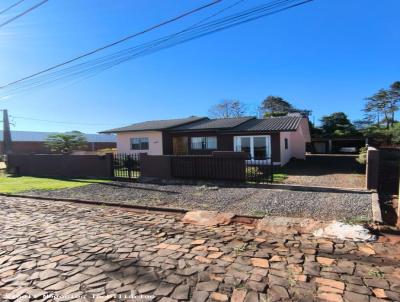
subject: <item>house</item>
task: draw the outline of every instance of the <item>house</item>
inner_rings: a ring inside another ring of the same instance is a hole
[[[149,121],[133,124],[129,126],[107,130],[101,133],[117,133],[117,147],[118,153],[146,153],[150,155],[203,155],[210,154],[214,151],[243,151],[248,153],[250,158],[254,160],[272,161],[276,165],[284,165],[292,158],[305,159],[306,142],[310,142],[308,119],[298,115],[290,115],[281,117],[272,117],[264,119],[258,119],[254,117],[247,117],[212,119],[205,117],[191,117],[179,119]]]
[[[45,132],[23,131],[11,131],[12,145],[12,152],[17,154],[28,153],[50,153],[49,148],[44,144],[48,136],[54,134],[58,134],[55,132]],[[88,142],[88,146],[82,150],[85,151],[96,151],[101,149],[112,148],[116,148],[116,139],[115,135],[97,134],[84,134]],[[3,134],[4,133],[0,132],[0,154],[3,154]]]

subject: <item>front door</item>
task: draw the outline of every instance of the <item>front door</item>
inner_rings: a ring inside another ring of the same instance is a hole
[[[187,155],[188,153],[188,137],[186,136],[181,136],[177,137],[173,137],[173,154],[176,155]]]

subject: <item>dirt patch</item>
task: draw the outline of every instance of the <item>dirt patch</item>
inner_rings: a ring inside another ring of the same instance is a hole
[[[288,175],[288,177],[281,182],[289,184],[295,184],[307,186],[314,186],[346,188],[357,188],[361,189],[365,187],[365,166],[360,164],[356,160],[356,156],[350,155],[307,155],[306,160],[293,160],[284,167],[277,170]]]

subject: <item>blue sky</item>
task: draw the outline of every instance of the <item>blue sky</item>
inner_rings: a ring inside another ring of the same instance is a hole
[[[297,107],[311,109],[316,122],[321,116],[337,111],[345,111],[352,120],[362,117],[363,99],[400,78],[400,33],[398,25],[399,0],[316,0],[309,4],[171,48],[121,65],[84,81],[61,83],[48,88],[28,91],[0,101],[0,108],[7,108],[12,116],[73,123],[53,123],[17,118],[11,118],[15,123],[12,130],[58,131],[78,130],[90,133],[145,120],[207,115],[209,107],[224,99],[238,99],[255,109],[267,95],[280,95]],[[210,1],[156,0],[119,1],[99,0],[51,0],[38,9],[0,29],[0,85],[4,84],[118,39]],[[236,1],[225,0],[217,6],[124,44],[123,48],[139,44],[186,27]],[[0,16],[0,23],[39,1],[27,0],[25,4]],[[233,9],[231,13],[267,2],[258,0],[246,0]],[[0,10],[16,1],[4,0],[0,4]]]

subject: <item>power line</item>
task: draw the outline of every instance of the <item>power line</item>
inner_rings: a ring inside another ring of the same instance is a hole
[[[16,81],[12,82],[0,87],[0,89],[20,82],[34,77],[47,72],[55,69],[78,60],[109,48],[122,43],[133,38],[151,31],[183,18],[216,4],[223,0],[214,0],[214,1],[205,5],[199,7],[167,20],[157,24],[139,32],[133,34],[125,37],[121,39],[106,45],[73,58],[66,61],[40,71],[33,74],[20,79]]]
[[[115,126],[118,124],[102,123],[85,123],[66,121],[60,121],[41,119],[29,117],[19,116],[10,115],[11,118],[18,119],[30,120],[35,121],[51,123],[60,124],[70,124],[77,125],[96,126]]]
[[[31,7],[19,14],[4,22],[0,24],[0,28],[6,25],[23,16],[27,14],[44,4],[50,0],[44,0]]]
[[[18,1],[12,5],[8,7],[1,11],[0,10],[0,15],[6,12],[20,4],[26,0],[21,0],[19,1]]]
[[[13,86],[9,88],[10,92],[19,92],[34,88],[46,86],[63,79],[74,78],[87,78],[127,61],[187,42],[229,28],[290,9],[305,4],[314,0],[275,0],[264,4],[212,21],[204,23],[202,21],[193,26],[173,34],[136,46],[121,50],[112,54],[85,62],[33,78]]]
[[[63,77],[84,75],[87,71],[95,73],[97,68],[101,71],[112,67],[132,58],[144,55],[188,41],[223,29],[237,25],[238,24],[225,24],[228,22],[232,23],[232,20],[237,23],[242,23],[243,16],[250,19],[243,22],[246,22],[253,19],[248,18],[253,17],[255,13],[265,13],[267,9],[268,13],[260,16],[256,16],[256,18],[271,14],[270,9],[280,5],[284,5],[299,0],[282,0],[280,1],[273,1],[270,3],[259,6],[234,15],[223,18],[216,21],[210,22],[194,28],[188,28],[192,30],[190,31],[187,29],[154,41],[120,51],[114,54],[109,55],[102,58],[90,61],[50,73],[50,77],[63,76]],[[162,46],[162,44],[170,40],[172,38],[177,38],[183,41],[176,41],[170,45],[166,45]],[[30,80],[31,86],[40,82],[41,77],[39,80],[35,79]],[[200,34],[196,37],[187,36],[196,31]],[[49,74],[47,74],[42,76],[42,78],[49,79]],[[128,54],[125,58],[121,58],[121,55],[125,55]],[[105,62],[112,59],[115,62]],[[133,49],[138,52],[132,54]],[[46,82],[49,83],[55,82],[52,80]],[[203,30],[208,30],[209,32],[204,33]],[[79,70],[79,68],[87,68],[84,70]],[[184,35],[182,39],[182,34],[186,34],[187,38]],[[70,74],[64,75],[62,73],[69,73]],[[95,65],[90,68],[90,64]],[[160,46],[156,49],[154,46]],[[43,86],[43,83],[37,86]],[[284,9],[290,8],[289,6]],[[221,28],[221,24],[224,26]],[[216,28],[218,25],[220,28]]]
[[[121,51],[119,51],[115,54],[108,55],[102,58],[98,59],[94,59],[93,62],[99,62],[100,59],[100,63],[106,59],[110,59],[110,58],[115,56],[121,52],[125,52],[128,50],[142,50],[149,47],[149,46],[153,47],[181,34],[202,24],[206,21],[234,7],[245,0],[238,0],[232,4],[203,19],[189,27],[184,30],[178,32],[167,36],[162,38],[157,39],[154,41],[148,42],[138,46]],[[53,73],[43,75],[42,77],[47,77],[47,78],[56,76],[57,74],[61,74],[68,70],[71,71],[80,67],[83,67],[92,62],[91,60],[86,62],[82,63],[56,71],[52,72]],[[25,82],[29,80],[28,84],[29,83],[33,84],[38,83],[34,78],[38,76],[33,75],[32,77],[33,79],[21,79],[21,82]],[[10,83],[4,86],[0,86],[0,89],[6,88],[6,86],[11,85],[16,86],[14,85],[19,83]],[[39,79],[40,82],[40,76]]]

